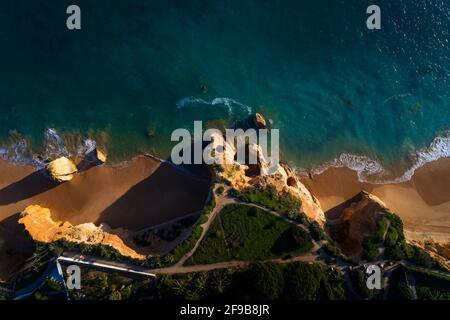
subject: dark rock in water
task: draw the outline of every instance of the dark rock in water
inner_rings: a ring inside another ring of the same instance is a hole
[[[154,128],[152,127],[148,127],[147,130],[147,136],[151,138],[155,136],[156,132]]]
[[[267,127],[267,123],[263,115],[259,113],[255,113],[253,116],[253,121],[256,127],[262,129],[268,128]]]
[[[267,121],[261,113],[255,113],[242,120],[235,123],[235,129],[239,128],[245,130],[252,128],[253,129],[268,129]]]
[[[86,155],[86,159],[91,162],[94,163],[98,164],[102,164],[106,162],[107,158],[106,154],[104,152],[97,148],[96,148],[90,152]]]
[[[93,167],[104,164],[107,160],[107,156],[105,152],[102,151],[98,148],[96,148],[91,151],[85,154],[84,158],[80,162],[77,167],[79,172],[88,170]]]

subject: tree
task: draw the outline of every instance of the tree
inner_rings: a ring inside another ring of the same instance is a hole
[[[304,263],[297,262],[289,265],[284,269],[285,283],[285,289],[284,294],[287,299],[294,300],[313,300],[317,298],[317,294],[320,288],[320,280],[322,271],[320,266],[316,265],[312,265]]]
[[[327,237],[326,236],[322,228],[317,221],[314,221],[310,224],[309,229],[310,233],[313,239],[317,241],[323,240]]]
[[[413,300],[415,299],[414,294],[410,286],[405,282],[402,281],[398,283],[398,289],[400,296],[401,299],[409,300]]]
[[[384,254],[385,258],[397,261],[405,258],[405,254],[400,245],[394,245],[396,246],[388,247],[386,248]]]
[[[283,274],[281,266],[277,264],[271,262],[265,263],[260,262],[252,265],[245,273],[244,278],[252,298],[267,300],[275,300],[279,297],[283,290],[284,284]]]
[[[120,292],[118,291],[112,291],[108,296],[107,300],[122,300],[122,296]]]

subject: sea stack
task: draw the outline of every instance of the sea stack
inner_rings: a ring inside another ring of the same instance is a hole
[[[94,150],[94,154],[97,161],[103,164],[104,163],[106,162],[107,158],[107,157],[106,153],[97,148]]]
[[[50,176],[55,180],[59,182],[64,182],[72,180],[73,176],[77,171],[77,167],[73,161],[65,157],[61,157],[57,159],[50,162],[47,166],[47,171]]]
[[[107,159],[107,157],[106,153],[98,148],[96,148],[87,154],[86,155],[86,159],[89,163],[93,164],[98,165],[105,163]]]
[[[253,121],[256,127],[260,129],[264,129],[267,128],[267,123],[263,115],[259,113],[255,113],[255,115],[253,117]]]

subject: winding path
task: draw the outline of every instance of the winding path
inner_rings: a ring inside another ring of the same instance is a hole
[[[173,274],[210,271],[215,269],[232,268],[245,268],[255,261],[229,261],[203,265],[184,266],[184,265],[187,260],[192,257],[200,245],[207,233],[212,223],[225,206],[232,204],[239,204],[254,207],[260,209],[303,229],[309,233],[309,230],[303,225],[297,223],[281,215],[277,212],[252,203],[243,202],[235,198],[228,196],[229,188],[225,188],[221,195],[217,195],[216,188],[213,191],[215,197],[216,205],[209,215],[208,219],[202,226],[202,233],[192,249],[174,265],[169,267],[154,269],[148,271],[157,274]],[[310,262],[322,262],[317,260],[318,256],[316,252],[320,249],[320,245],[312,239],[313,247],[310,252],[294,257],[287,259],[280,258],[264,260],[280,263],[288,263],[297,261]]]

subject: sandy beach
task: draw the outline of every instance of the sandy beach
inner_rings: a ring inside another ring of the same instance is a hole
[[[4,161],[0,161],[0,171],[5,173],[0,176],[0,221],[22,211],[26,206],[34,204],[49,208],[52,213],[52,217],[57,220],[68,221],[73,224],[92,222],[97,224],[105,223],[114,228],[119,227],[136,230],[162,223],[166,221],[201,209],[208,194],[208,182],[194,177],[152,158],[141,156],[119,167],[104,166],[94,167],[76,175],[72,181],[65,183],[57,183],[52,181],[41,171],[36,171],[31,167],[13,165]]]
[[[189,174],[168,164],[146,156],[140,156],[120,166],[97,166],[76,174],[72,181],[64,183],[55,183],[45,173],[30,166],[18,166],[0,159],[0,241],[0,260],[9,262],[1,266],[0,277],[19,266],[32,250],[32,244],[21,226],[17,222],[20,212],[29,205],[39,205],[50,209],[54,220],[67,221],[75,225],[90,222],[97,224],[106,224],[113,228],[140,230],[201,210],[209,192],[209,181]],[[431,239],[437,242],[448,243],[450,235],[450,159],[440,159],[417,170],[410,181],[396,184],[377,184],[360,182],[355,171],[345,168],[330,167],[322,173],[300,179],[319,201],[327,217],[333,219],[333,208],[353,197],[363,189],[380,198],[390,209],[401,217],[405,225],[405,233],[409,240],[420,240]]]
[[[375,184],[358,182],[357,173],[347,168],[329,168],[321,174],[310,177],[303,177],[301,180],[320,202],[323,209],[328,217],[333,214],[331,209],[354,196],[363,189],[380,198],[390,209],[401,217],[404,223],[406,236],[411,240],[422,240],[430,238],[438,242],[448,242],[450,238],[450,159],[445,158],[427,164],[417,170],[410,181],[396,184]]]
[[[11,257],[12,252],[26,254],[32,250],[32,246],[22,228],[17,222],[19,213],[27,206],[36,204],[50,209],[53,220],[68,221],[74,225],[84,223],[106,224],[113,228],[122,228],[132,230],[139,230],[201,210],[206,200],[209,190],[209,181],[198,178],[170,165],[146,156],[140,156],[120,166],[98,166],[79,173],[70,182],[62,183],[53,182],[45,173],[30,166],[18,166],[0,159],[0,260],[15,262]]]

